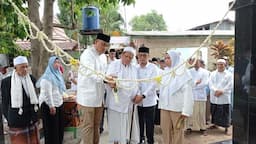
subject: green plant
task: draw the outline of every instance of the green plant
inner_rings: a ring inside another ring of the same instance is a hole
[[[210,55],[214,56],[215,59],[219,59],[224,57],[224,56],[229,58],[229,64],[232,65],[234,64],[234,38],[233,38],[227,43],[229,44],[226,44],[221,40],[216,41],[214,44],[210,45],[210,47],[214,52]]]

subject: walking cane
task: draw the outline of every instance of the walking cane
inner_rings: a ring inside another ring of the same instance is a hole
[[[134,114],[135,104],[133,104],[132,111],[131,123],[130,127],[130,131],[129,140],[128,144],[131,144],[132,131],[133,125]]]

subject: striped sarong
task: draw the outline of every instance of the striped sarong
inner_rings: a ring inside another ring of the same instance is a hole
[[[9,133],[8,131],[10,138],[11,144],[40,144],[40,141],[38,128],[37,124],[35,124],[33,125],[28,127],[22,128],[9,128]]]

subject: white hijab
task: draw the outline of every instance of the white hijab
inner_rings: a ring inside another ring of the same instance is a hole
[[[171,50],[167,51],[167,53],[170,57],[171,59],[171,67],[166,67],[165,71],[167,72],[171,72],[172,70],[172,73],[165,76],[164,76],[163,80],[165,80],[163,83],[169,82],[167,83],[169,84],[165,86],[168,87],[163,89],[166,90],[167,90],[168,95],[172,96],[172,95],[180,89],[184,84],[188,83],[192,78],[190,74],[184,64],[181,66],[180,66],[183,62],[183,60],[181,58],[181,54],[178,52],[174,50]],[[179,66],[179,68],[176,67]]]

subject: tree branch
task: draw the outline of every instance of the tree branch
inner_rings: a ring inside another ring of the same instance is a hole
[[[74,30],[76,27],[74,23],[73,22],[71,26],[66,26],[61,24],[53,23],[53,27],[61,28],[69,30]]]

